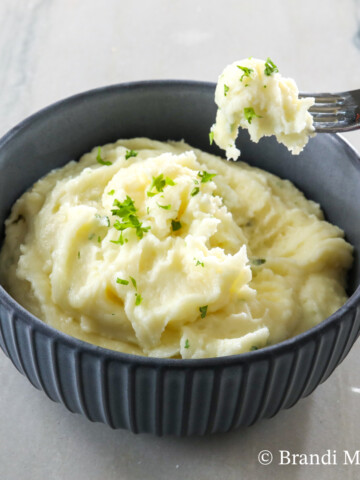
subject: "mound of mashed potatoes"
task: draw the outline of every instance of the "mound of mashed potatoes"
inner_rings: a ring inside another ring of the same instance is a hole
[[[237,160],[241,151],[234,146],[239,127],[249,130],[251,141],[258,142],[261,137],[274,135],[279,142],[284,144],[293,154],[299,154],[307,143],[309,138],[314,135],[313,118],[308,110],[314,103],[314,98],[305,98],[299,99],[299,92],[294,80],[282,77],[277,67],[269,57],[266,61],[250,57],[233,63],[226,67],[219,78],[215,93],[215,101],[218,107],[216,122],[211,129],[210,138],[215,141],[218,146],[226,151],[226,158]]]
[[[80,159],[48,174],[17,200],[6,223],[6,238],[0,256],[0,281],[14,298],[49,325],[88,342],[119,351],[156,357],[189,358],[215,357],[243,353],[279,342],[314,326],[337,310],[347,299],[344,288],[346,272],[352,262],[352,247],[344,240],[342,230],[324,220],[319,205],[309,200],[288,181],[242,163],[230,164],[181,142],[160,142],[138,137],[95,148]]]

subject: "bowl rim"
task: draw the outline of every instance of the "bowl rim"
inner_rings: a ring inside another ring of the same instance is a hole
[[[360,301],[360,283],[342,307],[318,324],[311,328],[293,337],[258,350],[227,356],[192,359],[179,359],[151,357],[121,352],[92,344],[67,334],[55,328],[41,320],[27,310],[20,304],[0,285],[0,302],[13,312],[21,313],[21,319],[55,341],[60,341],[67,346],[85,353],[105,357],[107,362],[114,361],[145,367],[168,368],[182,369],[191,367],[202,368],[230,366],[247,363],[251,360],[260,361],[278,354],[285,354],[290,350],[314,339],[315,340],[321,335],[322,331],[334,326],[343,315],[356,308]],[[215,90],[216,83],[195,80],[162,79],[164,80],[148,80],[119,83],[103,86],[77,93],[48,105],[28,116],[12,128],[0,138],[0,150],[9,142],[33,123],[40,120],[50,112],[55,112],[60,109],[89,97],[100,95],[116,90],[147,89],[162,88],[166,86],[172,88],[185,87],[206,88]],[[342,147],[347,157],[360,172],[360,156],[354,147],[340,134],[320,134],[326,135],[329,141]],[[0,321],[0,331],[7,349],[6,341],[3,335]]]

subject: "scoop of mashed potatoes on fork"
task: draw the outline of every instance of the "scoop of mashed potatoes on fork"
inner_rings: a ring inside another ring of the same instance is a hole
[[[300,99],[298,89],[294,80],[282,77],[277,67],[269,57],[266,61],[252,58],[248,58],[232,63],[226,67],[219,78],[215,94],[215,101],[218,106],[216,122],[211,128],[210,137],[218,146],[226,151],[226,158],[235,160],[239,157],[240,151],[235,145],[239,127],[247,129],[252,141],[258,142],[261,137],[274,135],[279,142],[284,144],[294,155],[299,154],[307,143],[309,138],[314,135],[313,119],[308,110],[314,103],[314,98],[304,98]]]

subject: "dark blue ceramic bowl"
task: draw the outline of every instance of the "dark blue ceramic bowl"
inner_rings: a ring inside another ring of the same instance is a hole
[[[53,400],[64,404],[70,411],[81,413],[91,420],[105,423],[112,427],[157,434],[191,435],[230,430],[276,414],[280,409],[292,407],[300,398],[308,395],[327,378],[345,357],[359,335],[360,269],[358,253],[360,249],[360,160],[354,150],[338,136],[322,134],[312,139],[301,155],[295,158],[273,139],[264,139],[258,144],[251,143],[246,133],[241,133],[239,140],[243,160],[290,180],[310,198],[321,204],[329,220],[345,230],[347,238],[355,247],[355,262],[349,278],[349,299],[343,307],[316,327],[298,336],[274,346],[241,355],[201,360],[171,360],[139,357],[108,350],[77,340],[50,327],[25,310],[0,286],[0,346],[19,371],[25,375],[36,388],[41,389]],[[0,239],[4,234],[4,222],[14,201],[41,176],[90,150],[93,146],[125,138],[144,136],[159,140],[184,139],[193,146],[214,153],[220,153],[215,147],[209,147],[208,131],[215,118],[214,84],[182,81],[154,81],[111,86],[80,94],[55,104],[30,117],[8,133],[0,142]]]

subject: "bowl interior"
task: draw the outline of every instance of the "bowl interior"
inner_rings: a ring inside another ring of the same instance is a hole
[[[39,178],[51,170],[62,166],[72,159],[77,159],[93,147],[123,138],[142,136],[160,140],[184,140],[193,146],[215,154],[224,155],[215,145],[209,146],[209,130],[215,118],[216,108],[214,101],[215,84],[196,82],[174,81],[156,81],[110,86],[75,96],[51,106],[26,120],[4,137],[0,143],[0,243],[4,233],[4,222],[14,201]],[[360,244],[360,162],[356,153],[338,136],[323,134],[315,136],[299,156],[293,157],[284,146],[280,145],[272,138],[263,139],[257,144],[250,142],[247,133],[242,131],[237,142],[242,152],[241,160],[290,180],[311,199],[321,204],[328,220],[342,228],[346,233],[346,238],[355,248],[355,261],[349,276],[348,294],[353,294],[360,282],[359,250]]]

